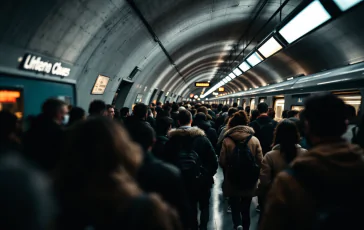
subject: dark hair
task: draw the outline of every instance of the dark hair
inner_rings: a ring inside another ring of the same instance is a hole
[[[107,110],[111,108],[114,108],[114,106],[110,104],[107,104],[106,107]]]
[[[166,135],[170,128],[173,123],[173,119],[168,117],[163,117],[156,120],[156,130],[158,135]]]
[[[305,117],[309,126],[309,132],[318,136],[323,137],[341,137],[345,133],[347,128],[346,123],[346,107],[344,102],[340,99],[334,95],[330,94],[325,94],[321,95],[313,96],[306,101],[305,106]]]
[[[61,100],[53,98],[50,98],[45,101],[42,106],[42,112],[46,117],[51,118],[55,117],[59,111],[60,111],[62,107],[67,105],[66,103]]]
[[[287,164],[289,164],[297,155],[297,149],[296,144],[298,144],[300,139],[299,133],[295,123],[287,119],[283,119],[277,126],[274,135],[273,144],[274,146],[279,144],[280,146],[280,151],[283,156],[284,157]]]
[[[18,118],[12,113],[8,111],[0,111],[0,143],[2,139],[3,140],[6,140],[10,138],[10,134],[15,132],[16,130]]]
[[[238,105],[235,101],[233,104],[233,107],[237,107]]]
[[[137,118],[141,119],[145,119],[148,112],[148,106],[143,103],[139,103],[135,105],[133,109],[133,116],[135,116]]]
[[[258,111],[262,114],[263,113],[267,113],[268,111],[268,104],[264,102],[260,102],[262,103],[259,103],[257,107]]]
[[[85,110],[79,107],[73,107],[69,113],[69,119],[68,126],[70,126],[74,124],[74,123],[83,119],[85,115]]]
[[[201,112],[205,114],[208,114],[208,111],[206,107],[204,106],[202,106],[198,108],[197,111],[199,114]]]
[[[245,108],[245,112],[246,112],[248,116],[250,112],[250,106],[246,106]]]
[[[120,116],[124,117],[128,114],[130,109],[128,107],[124,107],[120,109]]]
[[[295,116],[300,113],[298,112],[300,111],[295,110],[290,110],[290,112],[289,110],[287,114],[288,118],[290,118]]]
[[[210,104],[206,104],[205,107],[209,109],[213,108],[212,107]]]
[[[356,111],[354,107],[352,105],[346,104],[346,115],[348,120],[351,121],[351,120],[356,118],[357,114],[356,116]]]
[[[241,106],[236,107],[239,109],[237,110],[243,110],[243,107]]]
[[[282,117],[283,119],[288,118],[288,110],[283,110],[282,113]]]
[[[183,110],[179,112],[178,116],[178,120],[181,126],[189,124],[192,120],[192,115],[189,111],[185,110]]]
[[[191,109],[190,111],[192,115],[196,115],[197,111],[196,109]]]
[[[134,141],[140,145],[144,150],[145,152],[149,147],[153,146],[156,135],[154,130],[148,122],[137,122],[133,124],[133,126],[128,129],[129,133],[133,140]]]
[[[248,117],[245,111],[239,111],[235,113],[234,113],[232,117],[229,121],[227,126],[229,130],[230,129],[236,126],[243,125],[248,125],[249,122]]]
[[[228,112],[228,116],[231,117],[237,112],[238,112],[238,109],[235,107],[233,107],[229,109]]]
[[[195,121],[207,121],[207,119],[206,114],[205,114],[201,112],[200,112],[196,114],[194,120]]]
[[[260,114],[258,110],[253,110],[251,113],[250,122],[252,122],[257,119],[257,118]]]
[[[106,109],[106,105],[104,101],[100,100],[95,100],[91,102],[89,106],[89,110],[88,111],[90,115],[102,115],[102,114]]]
[[[178,104],[174,103],[172,105],[172,112],[177,112],[179,108]]]
[[[158,106],[162,105],[163,104],[159,101],[155,104]]]
[[[224,105],[221,110],[223,113],[226,112],[228,112],[229,108],[229,106],[225,105]]]

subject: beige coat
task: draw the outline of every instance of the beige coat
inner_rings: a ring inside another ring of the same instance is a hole
[[[360,147],[339,139],[335,141],[324,143],[313,148],[309,152],[298,157],[291,163],[290,167],[306,181],[298,181],[296,176],[291,175],[285,171],[280,172],[275,179],[268,194],[266,207],[260,227],[260,230],[305,230],[312,229],[312,225],[316,214],[317,198],[321,196],[334,202],[338,199],[354,203],[363,195],[363,188],[362,184],[364,176],[364,152]]]
[[[284,169],[288,167],[288,165],[285,160],[280,151],[280,145],[277,145],[273,147],[272,151],[268,152],[264,157],[262,163],[260,174],[260,182],[258,187],[260,195],[265,195],[267,191],[268,191],[273,180],[279,172],[283,171]],[[303,154],[307,152],[307,150],[302,148],[300,145],[297,145],[297,156],[301,156]]]
[[[231,138],[238,142],[242,142],[249,136],[254,134],[254,130],[250,127],[246,126],[237,126],[232,128],[225,133],[225,137],[229,136],[232,137],[223,139],[222,147],[219,160],[220,164],[224,171],[223,192],[225,196],[246,196],[248,197],[255,196],[256,188],[257,186],[247,190],[238,190],[233,188],[229,180],[229,170],[227,170],[227,161],[231,156],[233,152],[235,147],[235,143]],[[253,136],[248,143],[248,147],[249,147],[252,153],[255,158],[258,165],[261,166],[262,158],[263,158],[262,151],[259,140]]]

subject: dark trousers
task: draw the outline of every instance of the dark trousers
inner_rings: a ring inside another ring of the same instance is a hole
[[[252,197],[229,197],[229,202],[231,206],[232,218],[234,226],[234,228],[238,227],[239,225],[243,226],[243,230],[249,230],[250,224],[250,207],[252,199]]]
[[[207,229],[207,224],[209,220],[210,210],[209,203],[210,205],[211,189],[209,188],[204,188],[206,189],[202,189],[197,193],[195,195],[191,196],[190,200],[192,219],[192,229],[194,230],[198,230],[199,229],[198,220],[198,208],[199,206],[200,214],[200,230]]]

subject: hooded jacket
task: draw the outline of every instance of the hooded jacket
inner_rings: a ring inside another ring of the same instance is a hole
[[[198,120],[200,121],[195,121],[195,125],[204,131],[207,137],[214,148],[215,148],[217,143],[217,139],[218,139],[216,131],[208,121],[204,121]]]
[[[333,203],[340,202],[357,204],[359,199],[363,197],[364,165],[363,151],[359,146],[350,144],[343,139],[321,144],[311,149],[309,152],[298,157],[292,162],[291,167],[298,176],[293,176],[285,171],[278,174],[267,197],[267,204],[260,230],[272,229],[288,230],[303,230],[312,229],[312,225],[316,211],[316,206],[322,202]]]
[[[164,160],[174,165],[178,165],[178,153],[180,152],[181,146],[185,144],[184,140],[187,136],[191,140],[190,144],[192,149],[198,154],[202,164],[204,168],[208,173],[208,179],[209,177],[208,185],[211,186],[213,182],[213,177],[216,173],[218,167],[217,158],[213,147],[209,140],[206,136],[203,130],[197,127],[182,127],[178,129],[173,129],[168,133],[169,140],[166,144],[165,149],[164,156],[160,157]]]
[[[220,164],[224,171],[224,175],[223,190],[225,196],[238,196],[251,197],[255,195],[255,191],[257,186],[252,187],[251,189],[243,190],[238,190],[234,188],[231,183],[229,178],[231,177],[230,172],[228,168],[228,160],[231,156],[234,150],[235,146],[235,142],[242,142],[251,135],[254,135],[254,130],[247,126],[237,126],[230,129],[224,134],[224,138],[222,143],[222,147],[219,160]],[[263,158],[262,151],[259,141],[256,137],[252,136],[248,143],[248,147],[250,148],[252,154],[255,158],[258,165],[261,166],[262,158]]]

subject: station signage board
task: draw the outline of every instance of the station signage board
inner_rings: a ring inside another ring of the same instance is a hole
[[[208,82],[195,82],[195,87],[210,87],[210,83]]]
[[[66,77],[70,76],[71,68],[67,67],[66,66],[65,64],[58,61],[51,61],[50,59],[42,57],[38,55],[28,54],[26,54],[23,59],[21,63],[20,68],[24,70],[29,71],[46,74],[62,77]]]
[[[224,92],[224,90],[225,92],[224,87],[220,87],[219,89],[218,87],[218,92]]]
[[[103,95],[108,84],[110,78],[106,76],[100,75],[97,78],[93,88],[91,94],[96,95]]]

